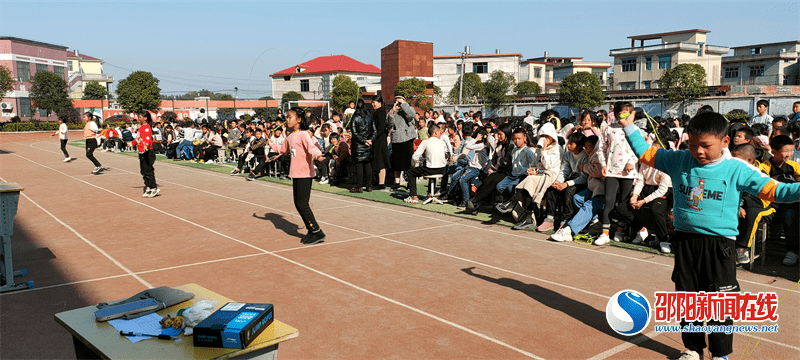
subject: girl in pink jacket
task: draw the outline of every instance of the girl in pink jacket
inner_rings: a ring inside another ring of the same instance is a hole
[[[308,231],[307,235],[300,241],[304,244],[310,245],[320,243],[325,240],[325,235],[320,228],[309,205],[310,194],[312,182],[316,175],[314,168],[314,159],[320,162],[324,160],[319,144],[314,138],[310,130],[310,121],[306,118],[304,109],[295,107],[287,111],[286,126],[291,132],[281,145],[267,141],[271,149],[280,154],[290,154],[290,178],[292,178],[294,204]]]

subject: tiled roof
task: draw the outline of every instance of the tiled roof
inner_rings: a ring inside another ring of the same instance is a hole
[[[100,61],[102,60],[94,57],[93,57],[80,53],[79,52],[79,56],[80,60],[93,61]],[[68,50],[66,51],[68,59],[69,58],[76,58],[74,51]]]
[[[289,76],[299,74],[307,75],[308,74],[317,74],[343,72],[368,73],[371,74],[380,74],[381,70],[377,67],[373,65],[363,63],[344,55],[331,55],[316,58],[269,75],[273,77],[282,76]],[[297,67],[301,67],[301,73],[296,72]]]

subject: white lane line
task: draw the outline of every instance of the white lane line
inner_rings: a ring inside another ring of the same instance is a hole
[[[70,226],[65,223],[60,219],[40,205],[34,201],[23,192],[20,192],[21,195],[60,224],[72,232],[79,238],[97,251],[129,275],[133,276],[138,281],[148,288],[152,288],[153,286],[137,275],[130,270],[109,254],[89,240]],[[7,180],[0,178],[4,183]]]
[[[224,234],[199,224],[194,223],[188,220],[133,199],[124,196],[115,192],[85,181],[65,173],[58,170],[36,162],[20,155],[14,153],[14,155],[78,181],[113,195],[145,207],[173,218],[192,225],[217,235],[228,239],[290,263],[347,286],[425,316],[484,339],[534,359],[545,359],[531,353],[481,333],[417,308],[379,294],[321,271],[285,257],[263,249],[251,244]]]
[[[525,236],[511,232],[505,232],[490,228],[472,225],[467,221],[457,222],[435,218],[412,212],[401,211],[396,209],[390,204],[382,204],[390,206],[378,206],[367,202],[363,203],[341,198],[341,196],[333,195],[337,197],[321,195],[319,194],[330,194],[318,191],[315,195],[316,197],[336,200],[362,206],[370,207],[381,210],[410,215],[463,226],[492,233],[545,243],[558,246],[569,246],[574,249],[610,256],[657,265],[671,269],[672,265],[629,256],[601,251],[574,244],[568,244],[539,239],[529,236]],[[168,183],[236,201],[242,202],[291,215],[295,215],[294,213],[276,209],[207,191],[197,188],[173,182],[164,181]],[[171,167],[175,167],[181,170],[190,170],[199,174],[210,175],[227,179],[231,179],[231,177],[211,171],[198,169],[167,163],[162,163]],[[256,183],[260,186],[282,191],[292,191],[292,189],[284,185],[270,183],[265,181]],[[787,291],[792,289],[741,279],[738,281],[750,284]],[[342,228],[351,231],[362,232],[356,230],[330,223],[324,224]],[[505,272],[514,273],[513,271],[507,270],[489,265],[485,265]],[[415,246],[405,243],[381,237],[380,238],[391,241],[410,246]],[[31,143],[30,147],[44,151],[54,153],[59,153],[35,147]],[[418,248],[428,251],[436,251],[420,247]],[[120,168],[119,170],[136,174]],[[600,295],[608,299],[609,296]],[[535,279],[534,277],[526,276],[530,278]]]
[[[242,255],[238,256],[185,264],[162,268],[134,272],[134,274],[139,275],[178,269],[215,263],[223,262],[245,258],[268,255],[266,253],[260,252],[255,254]],[[12,292],[0,293],[0,296],[5,296],[14,295],[22,293],[78,284],[131,276],[130,273],[110,276],[51,285],[42,287],[36,287],[32,289],[25,289]],[[374,236],[365,236],[345,240],[332,242],[327,242],[313,246],[314,247],[304,246],[284,249],[273,251],[273,253],[278,253],[287,252],[333,245],[374,238]],[[384,234],[382,236],[387,236],[427,230],[431,228],[424,229],[416,229]],[[450,226],[448,223],[447,225],[436,226],[436,228]]]
[[[641,335],[635,338],[617,346],[603,352],[586,360],[600,360],[605,359],[639,344],[652,339],[662,333],[655,331],[649,332],[651,333]]]

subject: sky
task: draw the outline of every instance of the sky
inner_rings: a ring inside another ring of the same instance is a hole
[[[795,1],[607,1],[277,1],[224,2],[220,1],[30,1],[4,0],[0,3],[0,34],[65,46],[105,61],[104,70],[118,81],[137,70],[150,71],[159,79],[163,95],[174,95],[205,89],[233,94],[237,86],[239,99],[254,99],[271,94],[271,74],[319,56],[344,54],[362,62],[380,67],[380,49],[399,39],[434,43],[434,55],[455,55],[469,45],[473,54],[506,53],[521,53],[524,59],[543,56],[545,50],[552,56],[579,56],[588,61],[612,61],[608,50],[631,46],[628,36],[699,28],[712,31],[707,36],[708,44],[732,47],[800,39],[800,5]]]

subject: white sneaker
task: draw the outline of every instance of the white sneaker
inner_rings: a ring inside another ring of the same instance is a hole
[[[690,350],[686,350],[681,353],[681,356],[676,360],[701,360],[700,356],[697,352]]]
[[[571,228],[568,226],[564,226],[551,235],[550,239],[554,241],[560,242],[571,241],[573,240],[573,237],[571,233]]]
[[[150,190],[148,198],[152,198],[154,197],[160,193],[160,189],[158,188],[153,188],[155,189],[151,189],[151,192]]]
[[[792,251],[788,251],[786,255],[782,262],[783,265],[788,266],[792,266],[797,264],[798,260],[798,255]]]
[[[668,242],[660,242],[659,248],[662,253],[671,253],[671,244]]]
[[[636,236],[632,241],[633,244],[639,244],[643,243],[645,239],[649,236],[647,229],[643,229],[643,230],[638,232]]]
[[[142,198],[146,198],[150,197],[150,192],[151,194],[152,190],[151,188],[147,188],[145,192],[142,194]]]
[[[102,170],[102,167],[95,167],[92,172],[93,173],[95,174],[98,173]]]
[[[329,181],[328,177],[322,177],[319,183],[319,184],[324,185],[329,183]]]
[[[611,241],[609,236],[607,234],[603,233],[601,233],[601,235],[594,241],[594,245],[600,246],[608,244]]]
[[[207,164],[212,164],[215,162],[212,160],[208,160],[204,163]]]
[[[613,241],[618,242],[624,242],[625,237],[622,231],[621,230],[617,230],[615,233],[613,240]]]
[[[62,161],[66,163],[71,161],[72,159],[69,157],[67,157]]]

